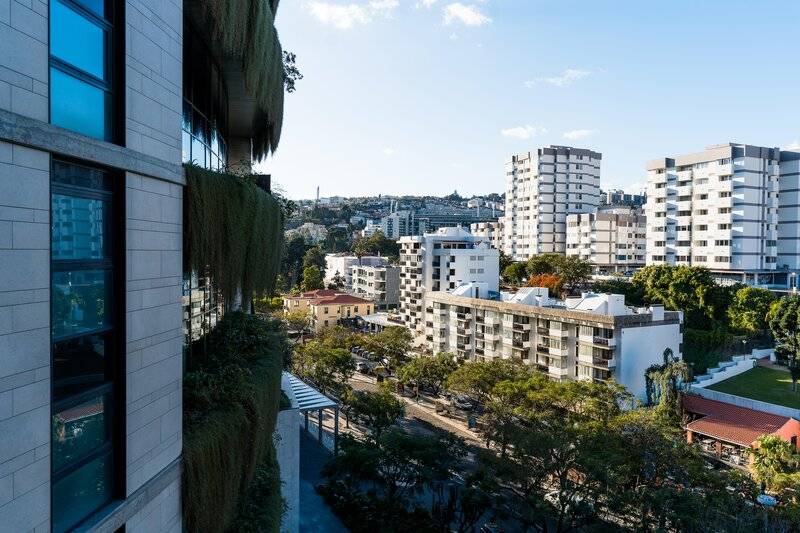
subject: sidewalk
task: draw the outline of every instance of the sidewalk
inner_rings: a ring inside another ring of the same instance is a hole
[[[321,471],[330,456],[330,452],[316,441],[315,437],[301,428],[300,433],[300,496],[299,531],[306,533],[347,533],[347,529],[335,515],[315,489],[315,486],[321,482]]]

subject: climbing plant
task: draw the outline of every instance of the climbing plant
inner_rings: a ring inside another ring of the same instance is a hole
[[[280,202],[271,194],[257,187],[254,176],[211,171],[192,165],[186,165],[186,183],[184,194],[184,269],[186,274],[208,271],[214,285],[226,299],[230,299],[240,291],[245,298],[273,291],[280,261],[283,233],[283,214]]]
[[[689,381],[689,372],[686,363],[674,357],[673,351],[667,347],[663,353],[663,364],[653,364],[645,370],[646,392],[648,406],[658,403],[658,408],[669,414],[679,415],[678,394],[681,386]]]

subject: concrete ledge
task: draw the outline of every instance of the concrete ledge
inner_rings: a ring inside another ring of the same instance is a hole
[[[106,166],[147,176],[185,186],[185,177],[181,164],[175,164],[114,144],[92,138],[34,119],[0,109],[0,140],[60,155],[84,160]]]
[[[79,532],[104,532],[112,533],[122,527],[137,513],[152,501],[176,480],[180,482],[182,469],[182,458],[179,457],[157,475],[152,478],[129,497],[124,500],[115,501],[97,513],[73,531]]]

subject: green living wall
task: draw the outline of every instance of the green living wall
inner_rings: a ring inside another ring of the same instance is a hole
[[[216,288],[228,299],[240,289],[246,298],[253,295],[261,296],[272,292],[279,267],[283,235],[283,212],[281,204],[274,196],[258,187],[254,176],[211,171],[192,165],[186,165],[186,185],[184,193],[184,269],[187,274],[193,272],[208,272]]]
[[[259,316],[239,313],[228,313],[215,328],[193,346],[192,357],[187,360],[184,382],[183,514],[186,531],[221,532],[246,529],[241,523],[251,523],[255,518],[262,521],[254,530],[278,531],[282,511],[278,469],[275,462],[272,438],[281,399],[280,383],[284,356],[288,348],[284,330],[277,321]],[[266,495],[255,510],[249,493],[254,490]]]

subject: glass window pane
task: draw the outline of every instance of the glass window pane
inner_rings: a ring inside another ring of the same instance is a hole
[[[100,457],[53,483],[52,494],[53,517],[52,526],[54,532],[60,533],[71,529],[83,519],[107,503],[112,499],[112,457],[110,453]]]
[[[56,399],[61,399],[70,394],[75,394],[91,387],[99,385],[110,380],[112,370],[111,365],[113,361],[112,353],[111,334],[104,335],[89,335],[54,343],[53,349],[53,379],[54,395]]]
[[[109,106],[110,102],[110,97],[105,91],[72,77],[55,68],[51,68],[50,108],[51,116],[51,123],[98,139],[109,140],[111,135]]]
[[[92,332],[110,325],[110,310],[106,304],[110,302],[110,272],[103,270],[78,270],[72,271],[54,272],[52,276],[52,337],[60,337]]]
[[[52,166],[53,170],[51,178],[54,183],[62,184],[104,191],[111,191],[112,185],[110,176],[107,172],[94,168],[55,160]]]
[[[205,158],[205,147],[200,140],[194,137],[192,139],[192,162],[196,165],[206,168],[207,164]]]
[[[50,50],[52,55],[101,80],[105,80],[105,31],[72,9],[54,0],[50,2]]]
[[[105,0],[73,0],[77,3],[101,17],[106,18],[108,14],[105,8]]]
[[[54,472],[85,457],[109,440],[110,426],[106,415],[109,405],[109,397],[105,395],[93,399],[57,413],[52,416],[52,467]]]
[[[108,257],[107,234],[109,202],[97,199],[92,199],[53,193],[51,197],[51,247],[53,260],[76,259],[100,259]]]
[[[185,129],[182,133],[182,163],[191,162],[191,138],[189,133]]]

